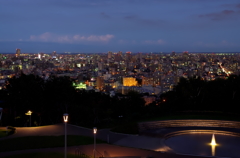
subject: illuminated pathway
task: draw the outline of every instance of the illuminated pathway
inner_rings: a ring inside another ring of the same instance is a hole
[[[143,136],[139,136],[119,134],[110,132],[107,129],[99,130],[97,138],[107,141],[107,137],[109,134],[110,143],[117,144],[122,145],[120,144],[132,146],[132,148],[124,147],[116,145],[106,144],[96,144],[97,151],[99,151],[103,156],[108,157],[134,156],[135,157],[146,157],[151,156],[157,158],[157,157],[162,158],[201,158],[201,156],[178,155],[171,153],[165,153],[147,150],[141,149],[136,149],[139,148],[144,147],[145,149],[151,146],[152,147],[157,146],[162,142],[154,138]],[[57,125],[46,126],[40,127],[23,127],[17,128],[17,133],[8,137],[2,138],[0,140],[5,139],[17,137],[30,136],[43,136],[50,135],[55,136],[64,134],[64,124],[59,124]],[[5,152],[0,153],[0,157],[25,153],[40,152],[64,152],[64,147],[60,147],[62,148],[57,148],[37,149],[17,151]],[[83,128],[75,126],[68,125],[68,135],[82,135],[89,136],[93,137],[92,129]],[[92,155],[93,151],[93,144],[91,145],[84,145],[76,147],[68,147],[68,153],[74,154],[77,148],[82,152],[88,155]],[[166,152],[169,149],[165,148]],[[162,151],[164,148],[164,146],[162,146]],[[141,144],[142,146],[138,146]]]

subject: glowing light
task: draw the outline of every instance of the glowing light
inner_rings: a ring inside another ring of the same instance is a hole
[[[215,135],[213,133],[212,138],[211,143],[210,143],[212,151],[212,156],[215,156],[215,149],[217,145],[215,138]]]
[[[95,126],[93,129],[94,134],[98,133],[97,132],[97,128]]]
[[[211,143],[209,144],[216,146],[214,145],[218,145],[216,144],[215,135],[213,133]]]
[[[63,113],[63,118],[65,123],[68,122],[68,114],[66,112],[64,115]]]
[[[130,77],[124,77],[123,80],[123,85],[126,86],[137,86],[137,83],[136,78]]]
[[[78,84],[73,82],[73,86],[77,89],[86,89],[87,88],[86,84],[80,83]]]
[[[26,114],[25,112],[25,115],[31,115],[33,113],[29,110]]]

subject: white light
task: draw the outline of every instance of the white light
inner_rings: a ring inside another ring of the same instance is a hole
[[[68,114],[66,113],[64,114],[63,115],[64,122],[68,122]]]
[[[98,133],[97,132],[97,128],[95,126],[93,129],[94,134]]]

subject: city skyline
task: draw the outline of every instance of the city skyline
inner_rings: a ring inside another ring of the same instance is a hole
[[[240,48],[240,32],[238,27],[240,23],[240,3],[236,0],[229,1],[219,0],[205,1],[207,0],[170,0],[172,1],[155,0],[145,1],[141,0],[135,1],[131,0],[119,1],[105,0],[99,1],[93,0],[89,1],[61,0],[40,1],[20,0],[22,1],[12,0],[6,1],[0,0],[0,47],[0,53],[15,53],[16,48],[21,49],[23,53],[36,53],[40,52],[49,53],[53,51],[62,52],[71,52],[98,53],[111,51],[116,52],[120,51],[124,52],[128,51],[135,52],[170,52],[174,51],[179,52],[187,51],[192,52],[239,52]]]

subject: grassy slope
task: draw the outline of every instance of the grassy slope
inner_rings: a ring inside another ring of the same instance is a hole
[[[0,129],[0,138],[3,137],[8,136],[6,134],[6,130],[4,130]]]
[[[64,145],[64,136],[31,136],[27,137],[21,137],[9,139],[1,140],[0,143],[0,152],[7,151],[23,150],[30,149],[48,148],[59,147],[63,147]],[[93,138],[84,136],[68,135],[67,139],[68,143],[68,146],[73,146],[82,145],[93,144]],[[105,143],[105,142],[100,140],[96,140],[96,143]]]

